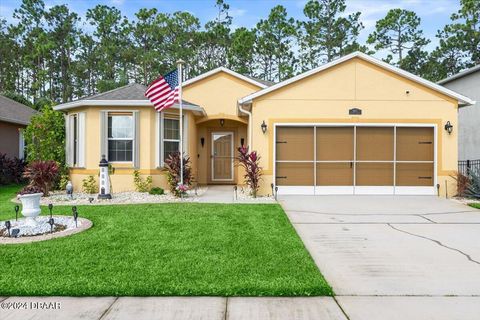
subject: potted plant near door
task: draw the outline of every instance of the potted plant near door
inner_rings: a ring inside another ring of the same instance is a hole
[[[59,176],[59,169],[58,165],[55,161],[50,160],[46,161],[34,161],[27,166],[23,176],[29,180],[29,184],[19,192],[18,197],[22,204],[22,215],[27,218],[27,224],[36,225],[36,221],[35,219],[40,213],[40,198],[43,196],[48,196],[51,189]]]

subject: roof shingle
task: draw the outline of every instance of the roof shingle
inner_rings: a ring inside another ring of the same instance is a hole
[[[0,121],[15,123],[24,125],[28,125],[32,116],[39,112],[29,107],[15,101],[4,96],[0,95]]]

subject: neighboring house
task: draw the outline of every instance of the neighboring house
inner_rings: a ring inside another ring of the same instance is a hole
[[[459,160],[471,160],[480,159],[480,107],[479,103],[480,99],[480,65],[476,66],[442,80],[437,83],[460,94],[463,94],[478,102],[476,104],[461,106],[458,111],[458,138]]]
[[[243,174],[234,161],[237,148],[243,143],[260,154],[263,171],[260,194],[272,194],[272,185],[281,194],[435,194],[439,191],[444,196],[444,187],[448,182],[449,194],[454,193],[455,183],[451,176],[457,168],[457,105],[468,105],[473,102],[466,97],[366,55],[357,52],[282,82],[273,85],[241,75],[225,68],[216,69],[184,82],[183,95],[185,102],[185,151],[191,157],[193,172],[199,184],[243,184]],[[142,175],[152,175],[154,185],[166,187],[165,173],[161,168],[168,153],[178,150],[179,144],[178,106],[161,113],[156,112],[144,96],[145,87],[136,83],[114,90],[54,107],[65,112],[67,121],[67,152],[72,182],[77,190],[81,188],[81,180],[90,175],[97,175],[100,157],[103,153],[116,169],[111,178],[114,191],[133,190],[133,170],[138,169]],[[454,127],[450,135],[443,129],[448,120]]]
[[[22,159],[24,158],[24,147],[23,130],[30,122],[31,117],[38,112],[33,109],[4,96],[0,95],[0,154],[6,154],[10,157],[16,157]]]

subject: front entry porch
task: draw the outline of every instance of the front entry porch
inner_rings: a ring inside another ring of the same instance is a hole
[[[241,121],[219,118],[221,119],[214,119],[197,123],[197,152],[195,174],[199,184],[216,185],[230,185],[241,184],[243,180],[241,170],[238,166],[236,160],[237,150],[242,144],[246,144],[247,138],[247,124],[240,118]]]

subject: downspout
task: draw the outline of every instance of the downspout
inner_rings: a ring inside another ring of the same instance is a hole
[[[252,115],[251,111],[249,111],[243,108],[241,104],[239,102],[238,107],[241,112],[242,112],[247,114],[249,119],[248,122],[248,146],[251,151],[252,149],[252,128],[253,130],[252,121]]]

